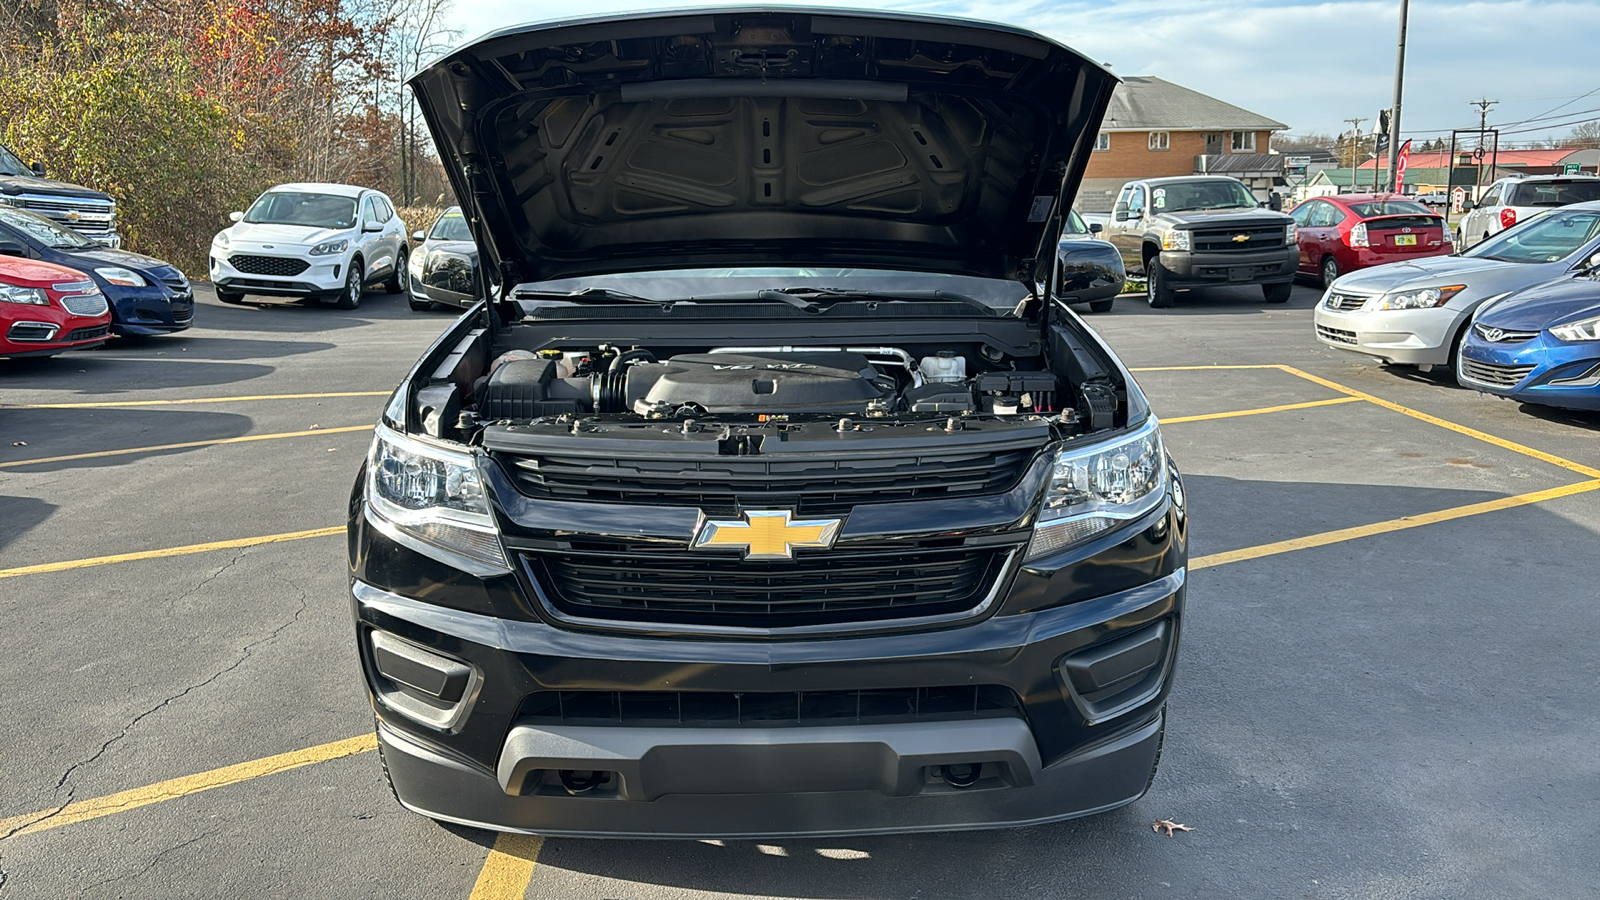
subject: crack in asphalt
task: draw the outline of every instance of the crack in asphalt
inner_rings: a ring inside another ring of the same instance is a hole
[[[197,593],[239,562],[248,552],[250,548],[246,547],[240,549],[229,561],[191,588],[185,591],[177,597],[169,600],[166,605],[169,612],[173,611],[178,603]]]
[[[101,880],[87,886],[84,891],[84,896],[92,896],[94,889],[116,882],[139,878],[151,871],[161,860],[170,854],[197,843],[218,833],[221,829],[213,829],[167,848],[153,856],[140,871],[129,874],[115,876]]]
[[[17,826],[0,836],[0,843],[8,840],[19,832],[57,816],[72,803],[75,796],[75,787],[66,784],[75,771],[96,761],[114,745],[126,737],[141,721],[194,691],[201,689],[240,667],[250,658],[257,647],[272,641],[298,622],[308,607],[307,591],[296,582],[284,580],[300,594],[298,606],[289,620],[273,629],[269,634],[242,647],[239,656],[234,662],[203,680],[187,687],[134,717],[118,733],[107,740],[90,756],[71,765],[58,780],[54,790],[67,789],[67,799],[55,808],[30,821]],[[208,583],[239,560],[238,556],[201,583]],[[0,892],[3,892],[10,877],[0,865]]]

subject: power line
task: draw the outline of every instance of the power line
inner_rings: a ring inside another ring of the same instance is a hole
[[[1496,127],[1512,127],[1539,120],[1556,111],[1595,94],[1600,93],[1600,88],[1596,88],[1585,93],[1569,99],[1562,103],[1531,118],[1502,124]]]

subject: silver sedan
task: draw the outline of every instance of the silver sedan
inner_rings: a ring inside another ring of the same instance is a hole
[[[1477,308],[1521,289],[1570,275],[1600,248],[1600,202],[1589,202],[1545,212],[1496,235],[1461,254],[1378,266],[1344,275],[1332,284],[1313,313],[1317,338],[1328,346],[1369,355],[1390,363],[1421,366],[1425,372],[1435,366],[1454,366],[1455,350]]]

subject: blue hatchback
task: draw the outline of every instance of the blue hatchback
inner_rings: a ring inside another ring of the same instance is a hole
[[[1596,253],[1579,273],[1522,291],[1484,308],[1474,321],[1460,347],[1458,373],[1462,383],[1478,390],[1524,402],[1573,409],[1600,410],[1600,253]]]
[[[10,246],[3,251],[79,270],[91,276],[111,304],[113,333],[124,335],[158,335],[189,329],[195,312],[192,289],[185,275],[177,268],[155,258],[105,247],[61,226],[50,219],[16,208],[0,205],[0,247]]]

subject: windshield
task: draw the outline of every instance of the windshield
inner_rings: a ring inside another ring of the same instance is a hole
[[[23,210],[0,206],[0,223],[26,235],[52,249],[71,250],[97,248],[99,244],[60,226],[50,219]]]
[[[465,222],[463,214],[459,211],[449,211],[442,215],[435,223],[429,236],[429,240],[452,241],[472,241],[472,236]]]
[[[1182,211],[1246,207],[1251,208],[1258,206],[1254,196],[1240,183],[1226,180],[1169,183],[1154,187],[1151,194],[1153,207],[1159,211]]]
[[[1420,215],[1434,216],[1435,214],[1425,206],[1419,203],[1410,201],[1370,201],[1347,203],[1348,207],[1357,215],[1363,218],[1404,215]]]
[[[253,224],[275,224],[344,229],[354,227],[356,212],[356,201],[352,197],[318,193],[281,191],[264,193],[251,207],[242,221]]]
[[[611,291],[659,301],[762,291],[870,292],[892,300],[897,293],[923,295],[936,290],[966,297],[998,310],[1013,310],[1030,292],[1019,282],[935,273],[849,268],[750,267],[742,268],[655,271],[557,280],[517,286],[519,291],[570,293],[585,290]]]
[[[0,144],[0,175],[11,175],[16,176],[31,175],[32,171],[22,160],[6,147]]]
[[[1600,200],[1600,179],[1592,180],[1554,181],[1515,184],[1511,186],[1505,205],[1517,207],[1560,206],[1581,202]]]
[[[1600,210],[1585,209],[1557,211],[1541,214],[1499,233],[1464,252],[1462,256],[1521,263],[1539,263],[1559,261],[1569,256],[1600,235]]]
[[[1089,234],[1090,230],[1075,209],[1069,210],[1069,214],[1062,232],[1066,234]]]

